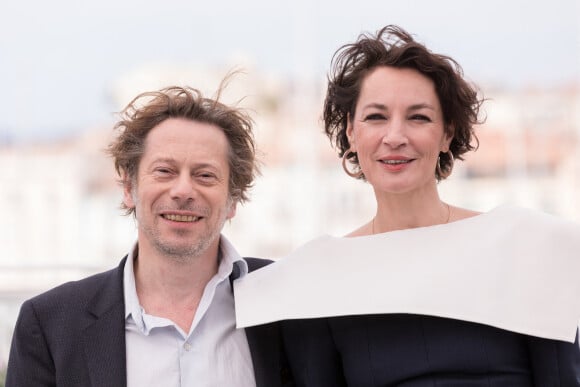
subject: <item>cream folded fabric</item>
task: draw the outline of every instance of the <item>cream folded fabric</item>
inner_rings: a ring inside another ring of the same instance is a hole
[[[580,225],[543,213],[510,206],[500,206],[492,211],[470,218],[442,225],[397,231],[363,237],[343,238],[324,236],[309,242],[286,257],[235,282],[235,293],[237,326],[241,328],[279,320],[369,314],[406,313],[445,317],[480,323],[524,334],[573,342],[580,318]]]

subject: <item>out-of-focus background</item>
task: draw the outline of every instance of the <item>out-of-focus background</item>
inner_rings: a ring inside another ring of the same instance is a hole
[[[480,2],[448,0],[389,1],[299,0],[291,1],[103,0],[88,3],[70,0],[3,2],[0,11],[0,370],[6,365],[13,326],[21,301],[58,284],[113,267],[129,249],[136,235],[134,222],[118,209],[121,196],[111,162],[102,152],[112,137],[115,114],[138,93],[174,84],[195,86],[211,96],[228,70],[244,69],[230,84],[223,99],[248,108],[256,123],[256,136],[263,164],[263,175],[252,190],[252,201],[244,206],[224,231],[243,255],[280,258],[309,239],[325,234],[341,235],[373,217],[374,201],[370,187],[343,174],[338,157],[323,134],[320,119],[326,76],[332,54],[340,45],[354,41],[361,32],[374,32],[386,24],[399,24],[435,51],[453,56],[463,67],[467,78],[478,84],[488,101],[485,105],[487,123],[479,128],[480,149],[457,165],[451,178],[439,186],[444,200],[484,212],[506,202],[532,208],[580,222],[580,3],[576,0],[491,0]]]

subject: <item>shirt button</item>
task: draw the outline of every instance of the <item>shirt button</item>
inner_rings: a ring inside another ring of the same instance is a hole
[[[189,351],[188,352],[190,351],[192,347],[191,344],[190,344],[186,342],[183,347],[185,351]]]

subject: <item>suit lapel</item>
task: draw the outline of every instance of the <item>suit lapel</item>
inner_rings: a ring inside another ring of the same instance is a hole
[[[245,331],[250,349],[255,376],[257,387],[274,387],[290,385],[291,379],[289,368],[284,356],[282,348],[282,338],[278,322],[245,328]],[[250,272],[271,263],[272,261],[263,259],[251,258],[245,257]],[[234,271],[230,277],[233,291],[233,280],[239,276],[239,272]]]
[[[125,336],[125,315],[123,281],[123,270],[126,257],[120,263],[119,267],[109,272],[105,278],[95,286],[95,295],[87,306],[87,324],[84,331],[83,344],[92,387],[93,386],[126,387],[126,359]]]

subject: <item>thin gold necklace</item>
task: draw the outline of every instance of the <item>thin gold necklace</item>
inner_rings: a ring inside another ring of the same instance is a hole
[[[449,204],[447,203],[444,204],[447,206],[447,211],[448,213],[446,221],[443,223],[441,224],[445,224],[449,223],[451,214],[451,209]],[[372,235],[376,234],[375,233],[375,224],[376,216],[372,218],[371,229]]]

